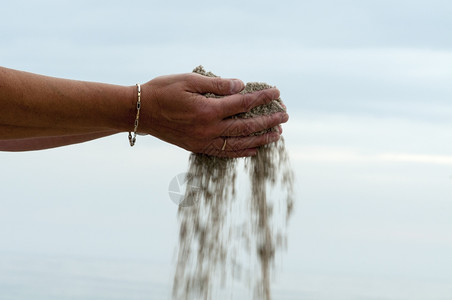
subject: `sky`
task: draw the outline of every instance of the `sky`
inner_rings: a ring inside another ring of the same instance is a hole
[[[275,299],[449,299],[452,295],[452,234],[452,120],[452,40],[450,36],[452,5],[449,1],[258,1],[44,1],[9,1],[1,5],[0,32],[0,65],[50,76],[127,85],[144,82],[161,75],[189,72],[199,64],[223,77],[235,77],[247,81],[263,81],[277,86],[291,116],[283,132],[296,176],[296,208],[289,230],[289,248],[282,257],[274,287]],[[189,153],[152,137],[139,137],[135,147],[129,148],[126,133],[91,142],[49,150],[23,153],[0,152],[0,286],[12,295],[48,299],[53,295],[75,299],[112,299],[111,292],[137,291],[135,299],[154,299],[145,292],[154,285],[164,294],[170,287],[170,277],[177,234],[176,205],[169,199],[168,186],[173,178],[187,169]],[[80,278],[97,278],[100,289],[95,289]],[[50,290],[51,282],[57,282],[67,292]],[[41,274],[42,285],[33,284],[35,274]],[[150,293],[159,299],[153,287]]]

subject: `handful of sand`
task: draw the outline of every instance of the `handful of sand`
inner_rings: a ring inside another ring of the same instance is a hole
[[[173,285],[173,299],[212,299],[215,295],[215,289],[219,287],[225,288],[233,281],[240,281],[253,288],[254,299],[271,300],[271,286],[270,277],[273,270],[276,252],[286,246],[286,229],[294,205],[293,190],[294,175],[290,165],[283,138],[277,142],[261,147],[256,156],[243,159],[222,158],[200,154],[190,154],[189,167],[185,197],[178,211],[178,217],[180,225],[177,262]],[[280,99],[275,99],[268,104],[259,106],[247,112],[233,116],[233,118],[250,118],[261,115],[265,115],[285,110]],[[249,175],[250,194],[245,201],[236,201],[237,196],[247,194],[243,187],[237,192],[237,178],[240,174],[237,169],[242,165]],[[245,89],[240,93],[248,93],[272,87],[264,83],[247,83]],[[192,71],[205,76],[217,76],[200,66]],[[213,94],[206,94],[207,97],[222,98]],[[254,134],[264,134],[267,130]]]

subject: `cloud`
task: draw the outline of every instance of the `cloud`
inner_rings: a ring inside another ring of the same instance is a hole
[[[291,152],[291,159],[295,161],[314,163],[312,162],[329,163],[338,163],[342,164],[346,163],[363,164],[388,163],[402,163],[421,164],[448,165],[452,165],[452,155],[434,155],[426,154],[404,153],[377,153],[373,154],[361,153],[359,149],[351,150],[328,148],[317,148],[300,148]]]
[[[448,142],[450,135],[450,122],[434,122],[420,121],[412,118],[376,116],[329,113],[321,113],[310,111],[294,112],[288,123],[283,125],[283,133],[287,146],[290,150],[292,159],[302,162],[347,163],[365,164],[388,163],[410,163],[414,164],[447,165],[452,164],[452,145]]]
[[[376,159],[387,162],[403,162],[414,163],[431,164],[448,165],[452,165],[452,155],[429,155],[421,154],[399,153],[384,153],[377,156]]]

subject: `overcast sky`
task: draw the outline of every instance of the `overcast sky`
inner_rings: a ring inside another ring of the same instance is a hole
[[[165,74],[189,72],[199,64],[224,77],[238,77],[245,81],[263,81],[278,86],[292,118],[284,127],[284,133],[297,177],[297,206],[290,230],[289,245],[277,287],[281,299],[360,299],[448,299],[451,295],[452,197],[452,41],[450,37],[452,5],[449,1],[186,1],[9,1],[0,5],[0,65],[7,67],[58,77],[131,85]],[[126,133],[89,143],[45,151],[26,153],[0,153],[0,254],[17,253],[132,259],[142,259],[169,272],[177,232],[176,207],[169,199],[167,187],[172,178],[186,170],[189,153],[150,137],[139,137],[136,147],[129,148]],[[153,272],[154,281],[169,284]],[[0,281],[8,276],[0,270]]]

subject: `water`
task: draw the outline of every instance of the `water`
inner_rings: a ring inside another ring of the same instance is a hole
[[[171,282],[170,273],[173,266],[168,266],[155,261],[124,259],[110,259],[90,257],[53,255],[5,253],[0,252],[0,300],[90,300],[113,300],[117,299],[140,300],[157,300],[171,299]],[[234,285],[234,299],[243,300],[248,299],[248,292],[238,285]],[[298,299],[293,295],[281,298],[287,300]],[[225,298],[220,296],[220,299],[230,299],[230,294],[225,292],[229,296]]]
[[[162,273],[158,264],[147,261],[142,261],[88,258],[84,257],[76,257],[33,255],[3,254],[0,258],[0,300],[23,300],[27,299],[42,300],[50,300],[57,299],[61,300],[116,299],[146,300],[169,299],[169,286],[164,277],[159,279],[158,275]]]
[[[124,259],[110,259],[90,257],[59,256],[5,253],[0,252],[0,300],[108,300],[161,300],[170,299],[171,282],[169,267],[156,261]],[[273,295],[275,300],[377,300],[415,300],[427,299],[442,300],[451,299],[452,285],[449,280],[443,280],[395,276],[391,277],[374,274],[361,275],[345,270],[341,273],[309,272],[309,271],[300,272],[292,268],[286,267],[293,270],[281,273],[275,285]],[[234,297],[217,297],[216,299],[250,300],[238,285],[234,285]]]

